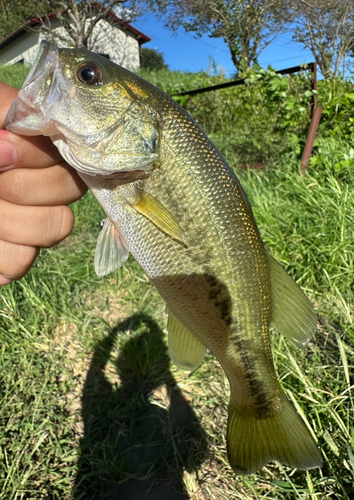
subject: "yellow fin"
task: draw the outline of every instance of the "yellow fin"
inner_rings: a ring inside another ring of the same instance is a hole
[[[297,346],[301,348],[305,347],[306,345],[313,336],[315,332],[317,320],[311,303],[293,279],[288,275],[277,261],[270,255],[268,255],[270,267],[272,307],[272,317],[271,322],[278,331]]]
[[[136,186],[140,194],[140,198],[138,202],[134,204],[131,204],[132,207],[147,218],[161,230],[172,238],[181,242],[187,244],[186,238],[184,233],[178,222],[176,220],[166,207],[153,196],[146,192],[138,186]]]
[[[172,362],[179,368],[191,371],[195,370],[202,362],[206,353],[206,348],[176,317],[170,310],[169,312],[167,326],[169,334],[169,349]]]
[[[252,416],[242,417],[237,411],[234,405],[230,404],[227,437],[229,462],[235,473],[239,475],[245,475],[255,473],[269,462],[275,460],[288,466],[303,470],[308,470],[322,466],[322,456],[317,446],[309,432],[289,401],[284,397],[280,406],[273,416],[262,418]]]

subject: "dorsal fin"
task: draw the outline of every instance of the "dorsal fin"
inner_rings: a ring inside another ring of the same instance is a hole
[[[272,317],[271,322],[277,330],[298,347],[304,348],[313,336],[315,332],[317,320],[311,303],[293,279],[288,275],[277,261],[272,256],[268,254],[270,267],[272,307]]]

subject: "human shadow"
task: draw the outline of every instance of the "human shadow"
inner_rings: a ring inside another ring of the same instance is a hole
[[[185,500],[189,499],[182,477],[183,468],[192,473],[205,459],[207,447],[206,437],[193,410],[183,396],[169,368],[170,361],[162,332],[154,320],[145,314],[135,314],[113,328],[103,340],[97,343],[85,383],[82,398],[82,414],[85,434],[81,440],[81,455],[75,485],[74,496],[75,500]],[[115,366],[121,382],[117,384],[110,383],[105,375],[105,370],[118,334],[127,336],[127,340],[119,351]],[[158,399],[154,401],[152,396],[159,390],[166,396],[167,404],[160,404]]]

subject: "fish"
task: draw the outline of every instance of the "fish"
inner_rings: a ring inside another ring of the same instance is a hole
[[[322,466],[322,456],[311,433],[286,396],[277,378],[272,357],[269,330],[270,324],[297,347],[303,348],[315,334],[316,317],[310,301],[295,282],[265,248],[248,199],[237,177],[215,146],[189,114],[164,92],[129,71],[90,51],[76,48],[60,48],[43,40],[34,64],[23,86],[8,113],[5,125],[7,130],[23,135],[48,135],[67,162],[78,172],[105,211],[106,219],[99,237],[94,260],[96,273],[101,278],[124,264],[130,253],[137,260],[166,303],[168,311],[167,329],[170,358],[180,368],[193,371],[201,364],[208,350],[215,356],[226,374],[230,385],[227,432],[228,460],[236,475],[254,474],[269,462],[276,461],[297,469],[308,470]]]

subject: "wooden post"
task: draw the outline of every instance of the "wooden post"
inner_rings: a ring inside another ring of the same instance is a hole
[[[317,64],[315,61],[312,65],[313,76],[312,89],[313,91],[317,91]],[[312,108],[312,117],[313,117],[317,103],[317,95],[315,94],[313,95]]]
[[[301,161],[301,171],[303,174],[306,172],[311,156],[315,139],[317,134],[317,131],[319,124],[323,107],[321,106],[317,106],[317,96],[318,95],[314,94],[312,105],[312,118],[308,135]],[[316,61],[313,65],[313,79],[312,90],[317,91],[317,65]]]
[[[304,150],[302,157],[301,164],[301,172],[304,173],[307,169],[311,156],[314,142],[316,137],[318,126],[320,121],[321,115],[323,108],[322,106],[316,106],[313,114],[309,132]]]

